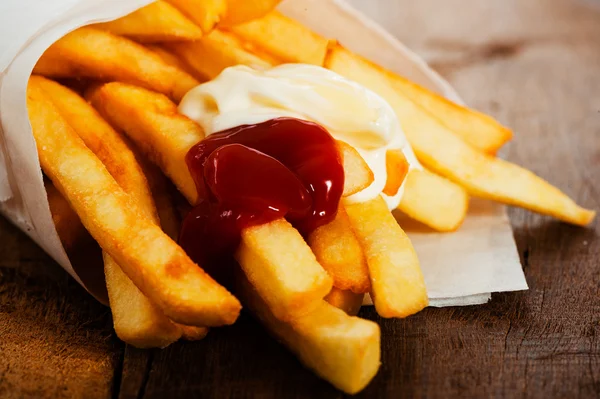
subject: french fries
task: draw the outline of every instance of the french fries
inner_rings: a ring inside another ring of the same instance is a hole
[[[376,323],[348,315],[342,311],[323,301],[312,311],[302,316],[286,321],[280,321],[243,276],[236,279],[236,293],[247,307],[253,312],[274,336],[283,342],[290,350],[296,354],[304,365],[339,389],[349,394],[357,393],[365,387],[376,374],[380,363],[380,329]]]
[[[225,15],[227,11],[227,0],[166,0],[177,8],[195,23],[201,29],[204,34],[209,34]]]
[[[264,299],[272,306],[275,314],[282,319],[311,310],[331,289],[332,280],[319,264],[301,236],[290,224],[283,220],[278,220],[270,223],[245,229],[242,233],[242,242],[236,254],[236,258],[251,281],[256,285]],[[169,176],[192,205],[197,202],[197,194],[193,181],[185,163],[185,156],[191,147],[203,138],[203,132],[194,122],[177,113],[176,106],[165,97],[150,91],[120,83],[108,83],[90,90],[86,97],[111,123],[124,131],[142,150],[152,160]]]
[[[371,283],[371,295],[378,314],[383,317],[406,317],[423,309],[428,303],[427,292],[417,256],[409,239],[390,213],[384,200],[380,197],[367,202],[344,204],[355,234],[365,251]]]
[[[301,237],[300,233],[296,230],[285,220],[279,220],[269,223],[247,228],[242,231],[241,242],[236,252],[235,257],[249,280],[277,318],[281,320],[286,320],[308,312],[316,308],[332,287],[332,279],[317,261],[314,254]]]
[[[163,0],[159,0],[141,8],[126,16],[113,21],[94,25],[94,27],[108,31],[114,34],[124,36],[142,43],[150,43],[170,41],[197,40],[201,38],[203,34],[201,28],[185,17],[179,10]]]
[[[200,126],[186,117],[178,113],[177,106],[166,97],[135,86],[114,82],[94,87],[87,91],[85,97],[98,111],[109,122],[126,133],[127,135],[149,159],[159,167],[176,185],[181,192],[191,204],[195,204],[197,200],[197,193],[195,184],[185,164],[185,157],[190,148],[204,138],[204,133]]]
[[[351,316],[356,316],[358,313],[362,305],[364,297],[364,294],[360,293],[355,293],[351,291],[347,290],[343,290],[338,288],[334,286],[328,295],[324,299],[325,301],[339,309],[343,310],[347,314]]]
[[[186,254],[153,223],[143,216],[137,206],[117,184],[101,162],[84,144],[55,108],[35,79],[31,79],[27,93],[27,101],[30,121],[38,149],[40,162],[44,171],[72,206],[86,228],[106,252],[114,258],[141,291],[155,303],[171,319],[184,324],[204,326],[212,326],[233,323],[239,314],[240,306],[238,301],[228,292],[188,259]]]
[[[259,18],[273,10],[281,0],[226,0],[227,4],[227,12],[225,16],[221,21],[221,25],[230,26],[250,21],[254,19]]]
[[[35,76],[31,79],[45,92],[62,116],[89,148],[101,161],[122,189],[134,199],[141,210],[148,219],[159,225],[158,216],[147,180],[132,151],[124,140],[97,113],[85,100],[69,89],[55,82]],[[161,310],[152,304],[126,275],[112,257],[104,251],[103,256],[107,288],[115,331],[121,339],[138,347],[164,347],[180,338],[181,330],[163,314]]]
[[[228,67],[240,64],[249,66],[256,69],[266,69],[275,63],[274,59],[269,60],[266,54],[259,56],[245,48],[242,41],[230,33],[217,30],[215,30],[200,40],[195,42],[175,43],[169,44],[168,48],[187,63],[195,71],[197,75],[209,80],[215,77],[224,69]]]
[[[68,34],[49,47],[38,61],[34,69],[34,73],[53,78],[66,78],[85,77],[100,80],[114,80],[127,82],[145,87],[162,93],[177,101],[189,90],[199,84],[197,80],[183,71],[171,65],[164,63],[161,58],[151,51],[136,43],[125,38],[95,28],[85,27],[76,30]]]
[[[459,137],[475,148],[485,153],[493,155],[507,142],[512,138],[512,132],[494,119],[489,116],[454,103],[437,94],[430,91],[396,74],[394,81],[394,88],[424,109],[433,115]]]
[[[274,10],[263,17],[243,24],[231,26],[227,29],[245,41],[277,58],[280,63],[303,63],[323,66],[328,48],[333,42],[316,34],[306,27]]]
[[[595,212],[581,208],[559,190],[529,171],[506,161],[484,154],[462,141],[437,119],[422,108],[394,90],[394,84],[397,80],[397,76],[357,56],[339,46],[330,50],[326,63],[328,68],[373,90],[387,100],[394,109],[419,160],[430,169],[463,186],[473,195],[524,208],[555,217],[561,220],[578,225],[586,225],[594,218]]]
[[[460,186],[427,170],[412,169],[408,173],[402,197],[398,209],[410,217],[438,231],[447,232],[456,230],[462,223],[467,213],[469,198],[466,191]]]
[[[307,241],[320,264],[332,276],[334,286],[342,290],[347,290],[357,293],[364,293],[370,290],[369,272],[363,250],[352,230],[351,225],[343,205],[340,204],[336,218],[331,222],[318,228],[308,235]]]
[[[574,224],[588,224],[596,213],[577,206],[571,199],[534,174],[493,156],[513,133],[488,116],[453,103],[366,60],[273,10],[278,0],[159,0],[118,20],[75,30],[52,45],[40,59],[33,72],[50,78],[84,79],[86,101],[69,89],[39,76],[32,76],[27,93],[29,114],[42,168],[53,183],[47,185],[48,198],[56,227],[65,247],[75,247],[86,228],[103,249],[107,285],[117,336],[139,347],[162,347],[182,337],[189,340],[203,339],[209,327],[233,323],[242,307],[236,298],[202,271],[173,240],[177,239],[181,220],[174,207],[164,172],[192,207],[199,202],[197,189],[185,161],[188,151],[206,136],[198,124],[179,113],[176,103],[193,87],[220,74],[227,66],[244,65],[262,70],[288,61],[324,66],[378,93],[392,106],[416,154],[426,168],[410,167],[402,150],[388,150],[386,156],[387,181],[381,193],[394,197],[403,186],[404,194],[397,209],[440,232],[458,229],[468,210],[469,194],[527,208]],[[359,204],[349,197],[371,186],[375,175],[355,148],[338,140],[337,146],[344,168],[344,191],[335,219],[303,237],[285,218],[243,229],[234,257],[240,267],[233,267],[230,281],[243,302],[305,365],[349,395],[362,390],[378,371],[380,356],[380,329],[375,323],[353,317],[359,312],[365,293],[370,293],[379,316],[404,318],[419,311],[429,304],[425,284],[414,248],[380,196]],[[134,151],[139,150],[152,164]]]

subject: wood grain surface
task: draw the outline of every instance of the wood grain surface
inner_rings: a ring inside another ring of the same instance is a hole
[[[577,228],[517,209],[510,209],[510,216],[530,289],[526,292],[494,294],[489,304],[475,307],[428,309],[406,320],[381,320],[372,309],[362,309],[361,316],[380,322],[382,329],[382,370],[359,398],[472,397],[600,398],[600,245],[598,220],[589,228]],[[526,166],[555,184],[586,206],[600,210],[600,6],[598,1],[552,0],[352,0],[354,4],[427,59],[452,84],[469,104],[493,115],[516,131],[516,138],[508,149],[507,158]],[[125,346],[113,335],[109,310],[93,300],[31,241],[4,220],[0,218],[0,397],[5,398],[227,398],[250,397],[273,398],[335,398],[344,396],[306,370],[246,314],[235,326],[212,331],[205,340],[195,343],[177,343],[164,350],[144,351]]]

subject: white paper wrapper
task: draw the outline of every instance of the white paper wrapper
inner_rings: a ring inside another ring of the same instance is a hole
[[[1,0],[0,8],[0,212],[26,233],[79,282],[88,288],[73,269],[56,233],[49,209],[34,140],[28,120],[26,106],[26,84],[34,65],[46,48],[63,35],[83,25],[115,19],[151,2],[151,0]],[[462,228],[456,233],[439,234],[408,229],[420,258],[432,306],[445,306],[479,304],[489,300],[491,292],[522,290],[527,288],[509,223],[503,206],[480,201],[472,201],[471,210]],[[457,102],[462,101],[448,84],[436,74],[420,59],[378,26],[339,0],[287,0],[279,7],[285,14],[300,21],[323,35],[337,39],[352,50]]]

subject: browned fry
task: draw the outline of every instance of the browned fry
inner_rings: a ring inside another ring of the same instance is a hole
[[[511,205],[520,206],[533,211],[552,216],[567,222],[580,225],[587,225],[595,216],[595,212],[579,206],[562,192],[531,172],[507,161],[485,154],[466,143],[434,116],[394,88],[398,76],[348,51],[340,46],[336,46],[327,54],[326,67],[371,89],[387,100],[394,109],[417,156],[424,165],[435,172],[463,186],[473,195]]]
[[[168,44],[168,48],[176,54],[192,67],[198,76],[202,76],[207,80],[212,79],[218,75],[225,68],[236,65],[246,65],[258,69],[265,69],[277,62],[265,54],[258,54],[242,42],[239,38],[228,32],[214,30],[201,40],[193,42],[177,43]]]
[[[460,186],[427,170],[412,169],[408,172],[402,198],[398,209],[410,217],[438,231],[454,231],[460,226],[466,216],[469,202],[469,198],[466,191]]]
[[[362,390],[372,379],[378,371],[380,363],[380,330],[378,325],[371,321],[349,316],[341,310],[323,301],[312,311],[302,316],[289,320],[283,321],[277,318],[247,280],[242,276],[237,278],[236,291],[244,303],[260,320],[270,332],[294,353],[304,365],[339,389],[349,394],[353,394]]]
[[[222,19],[227,11],[227,0],[166,0],[186,15],[206,34],[212,31],[217,23]]]
[[[186,17],[176,8],[170,5],[167,1],[158,0],[123,17],[113,21],[94,25],[94,27],[105,30],[117,35],[124,36],[142,43],[150,43],[170,41],[197,40],[202,37],[202,30],[195,24]]]
[[[101,80],[112,80],[133,83],[167,95],[178,102],[184,94],[199,83],[196,79],[179,69],[162,61],[160,57],[144,47],[128,39],[92,27],[84,27],[71,32],[50,46],[38,61],[34,69],[34,73],[49,77],[60,78],[86,77]]]
[[[323,66],[328,48],[332,42],[311,31],[310,29],[275,10],[261,18],[242,24],[226,28],[245,41],[266,52],[278,59],[280,63],[302,63]]]
[[[336,218],[331,222],[318,228],[309,234],[307,240],[318,261],[333,279],[334,286],[342,290],[349,290],[356,293],[364,293],[370,290],[369,272],[363,250],[353,231],[349,220],[343,205],[340,204]]]
[[[408,237],[398,224],[388,209],[386,203],[380,196],[367,202],[346,204],[346,209],[354,231],[365,252],[371,281],[371,294],[377,313],[383,317],[406,317],[423,309],[428,303],[428,299],[425,284],[416,253]]]
[[[177,241],[181,225],[181,220],[179,215],[175,208],[172,193],[173,188],[172,185],[157,166],[144,159],[141,164],[149,184],[156,207],[161,227],[166,234],[175,241]]]
[[[347,314],[351,316],[356,316],[360,310],[363,302],[364,297],[364,293],[355,293],[351,291],[347,290],[343,290],[338,288],[334,286],[328,295],[324,299],[325,301],[339,309],[343,310]]]
[[[190,148],[203,138],[203,132],[197,124],[178,113],[175,105],[164,96],[147,90],[120,83],[108,83],[90,90],[87,94],[88,100],[113,124],[125,132],[142,150],[148,157],[156,162],[192,204],[197,203],[197,193],[189,171],[185,162],[185,157]],[[332,284],[331,279],[318,263],[310,249],[300,234],[285,220],[278,220],[267,224],[246,229],[242,233],[242,242],[236,256],[248,277],[257,287],[267,302],[275,304],[275,312],[283,317],[308,311],[330,291]]]
[[[86,234],[85,228],[77,215],[66,200],[50,182],[44,182],[45,187],[52,217],[57,233],[64,247],[67,251],[73,248]]]
[[[29,116],[43,170],[69,202],[87,229],[105,251],[114,258],[141,291],[163,310],[166,315],[177,322],[194,325],[220,325],[233,323],[239,314],[240,306],[238,301],[189,259],[182,249],[163,233],[161,229],[144,216],[136,203],[123,191],[96,156],[85,145],[64,119],[39,85],[37,77],[32,77],[28,89],[28,103]]]

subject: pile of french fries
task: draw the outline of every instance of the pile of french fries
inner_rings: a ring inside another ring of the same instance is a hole
[[[559,190],[527,170],[494,156],[498,149],[511,138],[511,132],[486,115],[455,104],[349,51],[333,40],[325,38],[274,10],[277,0],[170,0],[155,2],[120,19],[75,30],[53,44],[38,61],[27,89],[29,116],[43,171],[49,180],[46,191],[58,232],[66,248],[73,247],[87,230],[102,248],[107,288],[117,336],[137,347],[164,347],[181,338],[202,339],[210,328],[234,323],[243,304],[309,368],[341,390],[353,394],[364,388],[377,372],[380,362],[380,330],[376,323],[356,317],[366,293],[371,293],[376,310],[382,317],[406,317],[428,306],[427,293],[415,250],[381,197],[362,203],[341,203],[335,220],[303,238],[285,219],[243,229],[241,243],[234,255],[240,267],[230,288],[222,287],[189,258],[176,242],[181,218],[168,185],[167,177],[192,206],[198,201],[196,188],[184,160],[189,149],[205,137],[200,126],[178,112],[177,104],[188,90],[217,76],[226,67],[243,64],[260,70],[284,63],[305,63],[325,67],[378,93],[393,107],[415,152],[425,169],[407,169],[399,156],[388,152],[388,183],[385,189],[395,193],[403,182],[406,188],[399,210],[439,232],[458,229],[466,214],[470,195],[516,205],[581,226],[591,222],[595,212],[581,208]],[[353,147],[338,142],[346,176],[344,197],[362,190],[373,181],[373,173]]]

